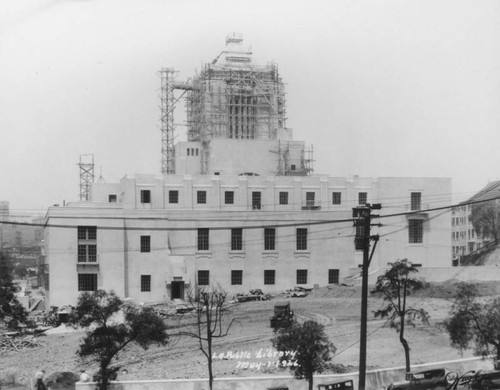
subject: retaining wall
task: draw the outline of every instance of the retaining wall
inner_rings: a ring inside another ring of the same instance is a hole
[[[288,376],[273,376],[271,377],[218,378],[214,382],[213,390],[264,390],[270,387],[285,386],[290,390],[304,390],[308,388],[306,380],[298,380]],[[209,390],[208,379],[191,379],[186,380],[122,381],[113,382],[109,390]],[[457,371],[460,375],[469,370],[493,370],[493,363],[492,359],[476,358],[463,359],[416,365],[411,367],[413,372],[435,368],[445,368],[449,371]],[[404,380],[405,374],[404,366],[386,369],[368,371],[366,379],[366,390],[377,390],[382,389],[393,381]],[[315,375],[314,382],[315,389],[320,384],[329,383],[343,380],[352,379],[356,389],[358,380],[358,372],[353,373],[330,375]],[[76,383],[76,390],[95,390],[95,383]]]

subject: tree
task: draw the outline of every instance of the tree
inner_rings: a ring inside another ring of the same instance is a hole
[[[494,353],[498,362],[500,358],[500,298],[492,299],[482,303],[478,301],[478,292],[475,285],[468,283],[462,283],[458,289],[455,301],[450,312],[450,316],[444,323],[445,327],[449,334],[452,346],[462,351],[474,345],[474,354],[484,356]]]
[[[336,349],[329,339],[324,330],[324,325],[312,320],[309,320],[301,324],[297,322],[293,322],[291,326],[287,328],[281,328],[277,330],[272,341],[275,349],[281,352],[280,362],[282,366],[287,366],[294,372],[294,376],[299,379],[305,378],[308,382],[309,386],[309,390],[313,390],[313,374],[322,372],[328,367],[328,363],[331,359],[331,355],[335,353]]]
[[[384,304],[381,309],[374,312],[375,317],[387,318],[386,324],[395,329],[399,332],[399,339],[404,349],[406,366],[406,371],[410,373],[410,348],[405,336],[405,325],[415,326],[415,322],[418,320],[424,323],[428,324],[428,314],[424,309],[411,307],[407,301],[407,297],[416,291],[424,287],[424,281],[412,277],[412,274],[419,272],[407,259],[399,260],[394,263],[389,263],[390,267],[384,274],[379,276],[376,283],[375,288],[372,292],[383,296]]]
[[[495,200],[471,205],[471,213],[469,218],[476,232],[484,238],[493,237],[496,242],[499,238],[500,220],[500,210],[498,205]]]
[[[196,326],[195,330],[181,332],[181,334],[198,339],[199,344],[199,348],[207,359],[209,376],[209,388],[212,390],[214,377],[212,363],[213,351],[213,340],[227,336],[231,327],[236,319],[231,319],[229,323],[225,324],[224,320],[230,310],[226,302],[227,294],[220,286],[208,287],[207,288],[196,286],[188,295],[189,302],[193,308],[196,316]]]
[[[142,348],[146,349],[153,343],[165,345],[169,339],[166,333],[166,326],[163,321],[152,308],[126,304],[112,291],[108,293],[102,289],[92,293],[88,292],[83,293],[79,296],[77,305],[70,317],[70,323],[75,326],[84,327],[95,325],[95,329],[87,332],[77,352],[80,357],[99,364],[99,370],[94,378],[99,384],[99,389],[104,390],[108,388],[109,381],[115,379],[120,366],[111,366],[113,360],[117,360],[117,355],[128,345],[133,342],[139,344]],[[123,313],[123,322],[119,323],[112,318],[121,312]]]
[[[28,314],[27,312],[17,299],[15,294],[19,289],[18,285],[13,282],[13,266],[11,260],[4,254],[0,251],[0,320],[4,321],[10,329],[15,329],[18,325],[26,323]]]

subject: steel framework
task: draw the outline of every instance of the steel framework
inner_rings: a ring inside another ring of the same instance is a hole
[[[94,154],[84,154],[80,156],[80,160],[78,164],[80,168],[80,201],[90,201],[90,193],[91,187],[94,182]]]

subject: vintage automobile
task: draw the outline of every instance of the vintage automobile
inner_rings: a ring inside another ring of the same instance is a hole
[[[276,304],[274,308],[274,315],[270,319],[270,327],[276,329],[281,328],[285,328],[291,326],[294,316],[294,312],[290,309],[290,305],[289,301],[284,303]]]
[[[496,370],[488,371],[478,370],[473,376],[470,382],[470,388],[474,390],[487,390],[500,389],[500,370]]]
[[[391,383],[387,388],[387,390],[445,390],[449,385],[447,378],[446,369],[433,369],[424,371],[412,373],[407,373],[404,381]]]
[[[319,390],[352,390],[354,389],[353,382],[352,380],[346,380],[344,381],[338,381],[333,383],[323,384],[319,384],[318,387]]]

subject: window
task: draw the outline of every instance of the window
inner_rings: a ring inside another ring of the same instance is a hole
[[[411,211],[420,210],[421,208],[421,192],[412,192],[411,195]]]
[[[261,208],[261,192],[252,192],[252,209],[256,210],[260,210]]]
[[[423,241],[423,223],[424,221],[420,219],[411,219],[408,221],[409,231],[409,243],[422,243]]]
[[[205,285],[209,285],[209,271],[207,270],[198,270],[198,285],[201,286]]]
[[[291,170],[294,171],[296,170],[296,165],[295,164],[291,164]]]
[[[146,253],[151,251],[150,241],[151,237],[149,236],[141,236],[140,239],[140,247],[141,253]]]
[[[335,205],[340,205],[341,203],[341,192],[333,192],[332,195],[332,204]]]
[[[78,231],[77,235],[78,241],[78,263],[87,262],[97,262],[97,248],[96,243],[97,227],[93,226],[78,226]]]
[[[83,262],[96,262],[97,260],[97,252],[96,245],[80,245],[82,244],[78,245],[78,262],[82,263]]]
[[[231,250],[234,251],[241,251],[242,249],[242,228],[234,228],[232,229],[231,230]]]
[[[97,291],[97,274],[93,273],[79,273],[78,276],[78,291]]]
[[[339,284],[339,269],[329,269],[328,272],[328,284]]]
[[[117,195],[115,194],[109,194],[108,197],[108,202],[111,203],[116,203],[117,201]]]
[[[297,270],[296,281],[297,284],[307,284],[307,270]]]
[[[141,203],[146,204],[151,202],[151,191],[149,190],[142,190],[141,189],[140,194]]]
[[[97,227],[93,226],[78,226],[78,240],[96,240],[96,235]]]
[[[197,148],[195,150],[196,152],[196,156],[200,155],[199,154],[199,149]]]
[[[264,231],[264,250],[275,250],[275,243],[276,229],[274,228],[265,228]]]
[[[307,228],[297,228],[296,231],[296,250],[307,250]]]
[[[141,275],[141,292],[150,292],[151,290],[151,275]]]
[[[198,250],[209,250],[209,229],[207,228],[199,228],[198,231]]]
[[[197,191],[197,203],[200,204],[206,204],[207,200],[207,192],[205,191]]]
[[[306,206],[314,206],[315,202],[315,193],[313,192],[306,192]]]
[[[264,285],[274,285],[275,283],[275,270],[264,270]]]
[[[241,270],[232,270],[231,273],[231,284],[234,285],[242,285],[242,277],[243,271]]]
[[[234,191],[225,191],[225,204],[234,204]]]
[[[288,192],[279,192],[279,204],[282,205],[287,205],[288,203]]]
[[[190,148],[187,148],[187,156],[190,156]]]
[[[367,192],[359,192],[358,195],[358,204],[361,205],[365,205],[367,202]]]
[[[177,204],[179,200],[179,191],[177,190],[170,190],[169,193],[169,203],[172,204]]]

